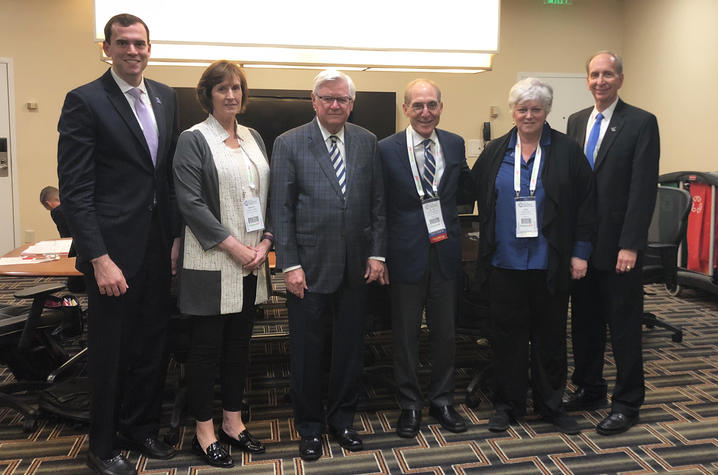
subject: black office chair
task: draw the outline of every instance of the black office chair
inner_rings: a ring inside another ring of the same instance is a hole
[[[0,406],[13,408],[24,416],[23,427],[26,431],[32,431],[35,427],[39,413],[37,408],[18,395],[43,389],[50,384],[47,379],[48,375],[70,359],[70,355],[63,345],[64,340],[81,334],[83,326],[82,313],[78,305],[67,307],[63,305],[64,297],[53,297],[53,294],[64,289],[66,285],[58,283],[47,283],[21,290],[14,294],[15,298],[21,300],[32,299],[32,305],[0,305],[0,362],[8,367],[17,382],[0,384]],[[48,306],[48,300],[56,305]]]
[[[685,190],[677,188],[659,186],[657,190],[657,198],[648,234],[648,247],[644,258],[642,278],[644,284],[651,283],[664,283],[666,288],[670,292],[676,291],[677,285],[677,264],[678,250],[686,232],[687,223],[692,201],[689,193]],[[681,329],[658,319],[653,313],[643,312],[642,323],[649,328],[659,327],[672,331],[672,341],[677,342],[682,341],[683,333]]]

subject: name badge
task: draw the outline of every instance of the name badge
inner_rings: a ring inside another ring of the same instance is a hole
[[[515,202],[516,220],[516,238],[529,238],[538,237],[538,227],[536,205],[536,201],[534,197],[531,196],[527,197],[518,197]]]
[[[261,204],[258,197],[246,198],[243,202],[244,210],[244,219],[247,232],[251,232],[264,229],[264,225],[261,210]]]
[[[448,237],[443,219],[439,198],[434,197],[423,201],[422,206],[425,220],[430,240],[432,244],[449,238]]]

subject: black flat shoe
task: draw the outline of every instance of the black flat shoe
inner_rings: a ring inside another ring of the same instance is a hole
[[[421,421],[421,410],[406,409],[402,409],[397,422],[396,432],[400,437],[409,438],[414,438],[418,434]]]
[[[119,454],[106,459],[102,459],[98,457],[92,452],[88,451],[87,456],[87,465],[98,474],[105,475],[137,475],[137,472],[135,468],[123,455]]]
[[[192,447],[193,451],[204,458],[208,465],[223,468],[229,468],[234,466],[233,460],[227,450],[216,441],[211,444],[206,448],[206,452],[202,449],[196,436],[196,434],[192,441]]]
[[[219,430],[219,440],[224,443],[226,443],[243,451],[249,453],[256,454],[265,453],[265,447],[261,441],[252,436],[248,429],[246,429],[238,434],[238,438],[235,438],[226,433],[221,427]]]
[[[301,458],[305,461],[310,461],[317,460],[322,455],[321,441],[318,436],[303,436],[300,441],[299,448]]]
[[[356,430],[351,427],[347,427],[342,429],[336,429],[332,428],[330,432],[335,441],[339,443],[342,448],[351,451],[360,451],[363,447],[363,443]]]
[[[613,435],[625,432],[638,422],[639,416],[630,416],[623,413],[613,412],[599,423],[596,427],[597,432],[602,435]]]
[[[443,428],[454,433],[459,433],[467,430],[466,422],[462,416],[460,416],[453,406],[441,406],[443,407],[432,406],[429,412],[431,416],[438,420]]]

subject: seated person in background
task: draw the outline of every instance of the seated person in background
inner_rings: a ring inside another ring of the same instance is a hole
[[[72,237],[67,223],[63,214],[58,188],[51,186],[46,186],[41,190],[40,197],[40,202],[46,209],[50,211],[51,217],[57,228],[59,235],[63,238]],[[83,276],[76,276],[74,277],[68,277],[66,285],[71,292],[85,292],[85,285]],[[74,248],[71,246],[68,256],[73,258],[76,254]]]
[[[70,231],[62,212],[61,204],[59,196],[59,190],[53,186],[46,186],[41,190],[40,199],[41,204],[49,211],[54,222],[57,227],[59,233],[62,238],[71,237]]]

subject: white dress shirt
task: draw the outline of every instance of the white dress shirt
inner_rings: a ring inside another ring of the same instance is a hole
[[[599,135],[595,150],[596,157],[601,145],[607,129],[610,122],[618,101],[618,97],[609,107],[602,111],[603,117],[601,124]],[[586,146],[597,115],[599,112],[594,105],[593,110],[590,115],[587,124],[584,146],[584,151],[586,150]]]

